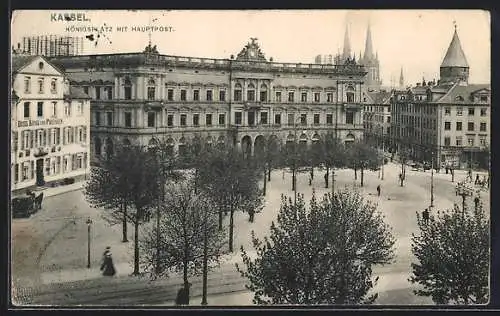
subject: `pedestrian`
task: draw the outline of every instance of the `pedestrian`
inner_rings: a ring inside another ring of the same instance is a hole
[[[186,284],[181,287],[178,292],[177,294],[176,301],[176,305],[189,305],[189,299],[190,301],[189,294],[189,289],[191,285],[191,283]]]
[[[480,183],[479,174],[476,174],[475,184],[474,182],[475,186],[476,185]]]
[[[469,181],[472,182],[472,171],[473,170],[469,169],[467,178],[468,178]]]
[[[427,224],[429,220],[429,212],[427,207],[422,213],[422,217],[425,224]]]
[[[328,175],[326,172],[324,176],[325,183],[329,182],[328,181]]]
[[[103,254],[103,258],[102,263],[100,269],[102,272],[104,276],[113,276],[116,274],[116,270],[113,263],[111,251],[109,246],[108,246]]]
[[[445,169],[446,174],[448,174],[449,170],[448,166],[447,168],[446,166]]]
[[[474,200],[475,208],[477,211],[479,204],[480,201],[479,196],[476,196]]]
[[[313,185],[312,184],[312,177],[310,174],[309,179],[309,186]]]
[[[377,189],[378,196],[380,196],[381,190],[381,188],[379,184],[376,189]]]

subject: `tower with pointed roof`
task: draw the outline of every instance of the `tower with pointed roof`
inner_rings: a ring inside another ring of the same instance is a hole
[[[365,48],[364,55],[360,56],[360,60],[359,63],[365,66],[368,73],[365,79],[365,83],[368,89],[374,91],[380,90],[382,83],[380,76],[380,66],[378,57],[378,53],[374,53],[374,51],[371,33],[371,29],[370,24],[368,24],[365,44]]]
[[[340,51],[338,52],[334,59],[335,64],[345,64],[348,59],[352,59],[350,40],[348,28],[348,27],[347,23],[346,26],[344,36],[344,42],[342,50],[342,54]]]
[[[469,66],[465,55],[461,46],[460,40],[457,33],[457,29],[456,24],[454,32],[452,39],[445,56],[441,64],[440,69],[440,76],[441,84],[446,83],[457,83],[461,85],[467,85],[469,76]]]

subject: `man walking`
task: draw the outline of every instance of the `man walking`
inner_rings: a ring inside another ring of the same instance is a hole
[[[476,196],[474,199],[475,208],[477,211],[479,204],[480,201],[479,196]]]
[[[475,186],[476,185],[480,183],[480,181],[479,174],[476,174],[475,184],[474,182]]]
[[[380,185],[378,185],[376,189],[377,189],[377,193],[380,198],[381,189]]]

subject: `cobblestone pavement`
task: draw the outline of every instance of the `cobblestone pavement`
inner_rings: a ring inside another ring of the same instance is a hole
[[[13,221],[13,276],[19,304],[66,305],[171,305],[182,279],[175,275],[166,280],[152,281],[131,276],[132,242],[121,243],[121,225],[111,226],[101,218],[103,211],[90,208],[85,201],[81,190],[48,198],[43,210],[30,219]],[[337,170],[335,188],[354,187],[365,195],[367,199],[377,203],[387,222],[392,228],[397,241],[395,262],[390,265],[375,267],[374,276],[379,275],[380,279],[374,290],[379,293],[378,304],[432,304],[430,300],[412,295],[413,286],[408,283],[412,258],[410,247],[410,235],[417,230],[415,214],[428,206],[430,202],[430,172],[407,171],[407,181],[403,188],[398,185],[399,164],[387,164],[384,169],[384,180],[380,180],[380,172],[365,171],[364,187],[359,187],[359,179],[354,181],[354,170]],[[276,219],[281,194],[292,196],[290,174],[274,171],[268,187],[265,209],[255,217],[255,223],[248,223],[248,215],[240,213],[235,214],[235,250],[242,246],[248,251],[252,250],[250,236],[252,229],[259,238],[267,235],[272,221]],[[250,305],[252,296],[244,288],[245,282],[234,267],[234,263],[242,261],[238,252],[227,258],[221,267],[214,269],[209,275],[209,303],[215,305]],[[455,195],[454,184],[444,176],[436,176],[434,180],[435,186],[435,209],[449,208],[461,198]],[[308,186],[308,174],[298,174],[298,189],[309,199],[314,188],[317,196],[332,190],[324,188],[323,171],[316,171],[312,186]],[[98,270],[98,263],[103,250],[106,245],[111,246],[118,273],[116,277],[110,279],[102,277]],[[86,217],[92,217],[92,269],[86,269],[87,227],[85,223]],[[193,304],[201,293],[201,278],[192,276],[193,289],[191,293]],[[382,188],[381,198],[376,195],[376,187],[379,183]],[[129,240],[132,241],[133,229],[129,227]]]

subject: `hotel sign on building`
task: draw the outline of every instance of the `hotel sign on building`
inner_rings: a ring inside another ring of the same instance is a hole
[[[18,127],[28,127],[35,126],[54,125],[61,125],[63,124],[63,120],[61,119],[47,119],[43,120],[28,120],[18,121],[17,124]]]
[[[90,108],[90,98],[76,87],[70,87],[64,73],[45,58],[40,56],[29,56],[13,55],[12,60],[11,155],[11,190],[15,193],[36,187],[58,184],[65,179],[72,178],[77,181],[84,178],[89,170]]]

